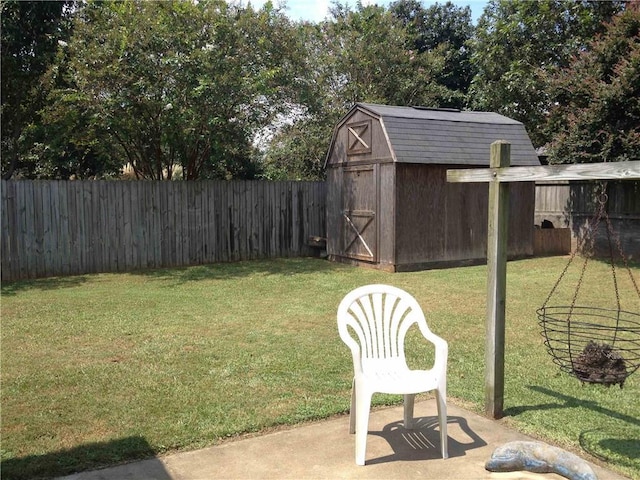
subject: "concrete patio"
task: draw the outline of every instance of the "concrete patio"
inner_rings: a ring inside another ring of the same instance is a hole
[[[439,437],[434,399],[416,402],[415,411],[417,422],[415,430],[409,431],[402,428],[402,407],[383,408],[373,412],[370,417],[366,466],[357,466],[354,461],[354,436],[348,433],[349,418],[346,416],[229,442],[200,450],[169,455],[114,467],[66,476],[64,480],[187,480],[232,479],[413,479],[489,480],[510,479],[535,480],[556,480],[565,478],[555,474],[537,474],[528,472],[490,473],[483,467],[496,447],[512,440],[533,440],[505,426],[503,422],[491,420],[448,403],[449,459],[440,458]],[[599,480],[623,480],[627,478],[590,463]]]

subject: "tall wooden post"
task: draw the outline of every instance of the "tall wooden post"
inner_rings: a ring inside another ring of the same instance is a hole
[[[488,232],[487,255],[488,274],[487,289],[485,357],[485,410],[488,415],[495,419],[503,417],[504,385],[505,308],[506,301],[507,228],[508,224],[509,190],[509,183],[501,182],[496,178],[489,184],[488,211]],[[510,167],[510,144],[504,141],[497,141],[491,144],[490,157],[490,168],[496,168]]]
[[[530,182],[550,180],[640,180],[640,161],[610,162],[595,164],[579,164],[523,167],[510,167],[510,145],[502,140],[491,144],[490,157],[491,168],[475,169],[459,169],[447,171],[447,182],[467,183],[490,182],[487,254],[488,258],[488,288],[486,317],[485,386],[485,412],[494,418],[503,417],[504,383],[505,306],[506,302],[506,275],[508,182]]]

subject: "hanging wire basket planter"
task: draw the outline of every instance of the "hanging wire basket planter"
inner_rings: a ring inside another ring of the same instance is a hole
[[[597,383],[609,386],[617,384],[622,388],[627,377],[640,368],[640,314],[632,312],[592,307],[551,306],[537,309],[539,322],[543,330],[544,343],[554,362],[563,371],[586,383]]]
[[[617,384],[622,388],[626,379],[640,367],[640,313],[622,309],[618,286],[613,244],[614,239],[618,251],[640,300],[640,291],[622,250],[619,239],[614,233],[605,207],[608,197],[604,192],[597,198],[600,205],[591,223],[587,225],[587,233],[578,248],[573,253],[542,307],[537,310],[538,319],[545,345],[554,362],[563,371],[586,383],[594,383],[609,386]],[[577,305],[577,299],[589,259],[588,253],[584,258],[578,283],[570,306],[547,306],[573,261],[578,251],[593,250],[595,232],[602,219],[605,220],[617,309]]]

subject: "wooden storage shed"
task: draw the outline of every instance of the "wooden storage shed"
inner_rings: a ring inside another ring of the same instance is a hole
[[[511,144],[511,166],[539,165],[539,160],[522,123],[494,113],[393,106],[357,103],[335,127],[325,165],[327,170],[327,251],[329,259],[366,265],[390,271],[406,271],[481,263],[486,262],[488,184],[447,183],[446,169],[489,167],[490,144],[497,140],[508,140]],[[532,182],[511,183],[508,252],[510,258],[533,256],[535,187]]]

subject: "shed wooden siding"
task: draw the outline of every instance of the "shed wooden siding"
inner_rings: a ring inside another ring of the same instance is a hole
[[[397,204],[405,206],[406,214],[397,216],[396,231],[396,246],[398,270],[410,270],[450,264],[478,263],[486,260],[487,224],[487,204],[488,186],[484,184],[453,184],[445,182],[447,166],[432,166],[428,169],[421,165],[408,164],[397,166]],[[510,202],[508,248],[509,256],[515,258],[533,256],[533,238],[534,192],[532,184],[522,183],[510,186]]]

